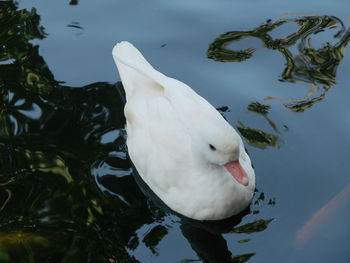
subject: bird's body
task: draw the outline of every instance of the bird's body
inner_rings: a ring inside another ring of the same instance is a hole
[[[130,157],[143,180],[162,201],[175,211],[190,218],[201,220],[217,220],[227,218],[242,211],[251,201],[255,187],[255,175],[249,158],[245,150],[241,139],[235,130],[228,124],[214,107],[185,84],[177,80],[167,77],[154,69],[134,46],[127,42],[121,42],[114,47],[113,56],[118,68],[125,91],[127,100],[124,111],[127,122],[127,144]]]

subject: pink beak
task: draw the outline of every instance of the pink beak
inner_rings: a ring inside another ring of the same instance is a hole
[[[240,161],[231,161],[224,165],[225,167],[228,171],[236,180],[236,181],[245,186],[247,186],[249,183],[249,179],[243,168],[241,166],[239,162]]]

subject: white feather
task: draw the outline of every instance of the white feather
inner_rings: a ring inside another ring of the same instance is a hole
[[[151,189],[173,210],[190,218],[202,220],[213,220],[224,219],[240,212],[251,202],[255,186],[255,177],[250,160],[244,149],[243,143],[237,132],[226,122],[215,108],[185,84],[179,81],[168,77],[154,69],[134,46],[128,42],[121,42],[114,47],[112,53],[118,69],[126,94],[127,101],[124,111],[127,122],[127,144],[130,157],[142,178]],[[249,178],[248,186],[240,185],[227,171],[223,165],[234,158],[238,159]],[[209,144],[215,145],[218,149],[214,154],[209,148]]]

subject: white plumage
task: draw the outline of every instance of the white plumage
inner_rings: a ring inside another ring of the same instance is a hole
[[[199,220],[217,220],[227,218],[238,213],[248,206],[252,199],[255,187],[255,176],[250,159],[244,149],[243,143],[237,132],[227,123],[216,109],[184,83],[166,76],[154,69],[134,46],[128,42],[121,42],[114,47],[112,52],[125,90],[127,100],[124,111],[127,122],[126,126],[127,134],[127,144],[130,157],[143,180],[165,204],[175,211],[188,217]]]

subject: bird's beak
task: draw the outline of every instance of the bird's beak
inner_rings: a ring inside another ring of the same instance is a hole
[[[245,186],[247,186],[249,183],[249,179],[246,173],[239,163],[239,161],[230,161],[224,165],[228,172],[235,178],[237,182]]]

